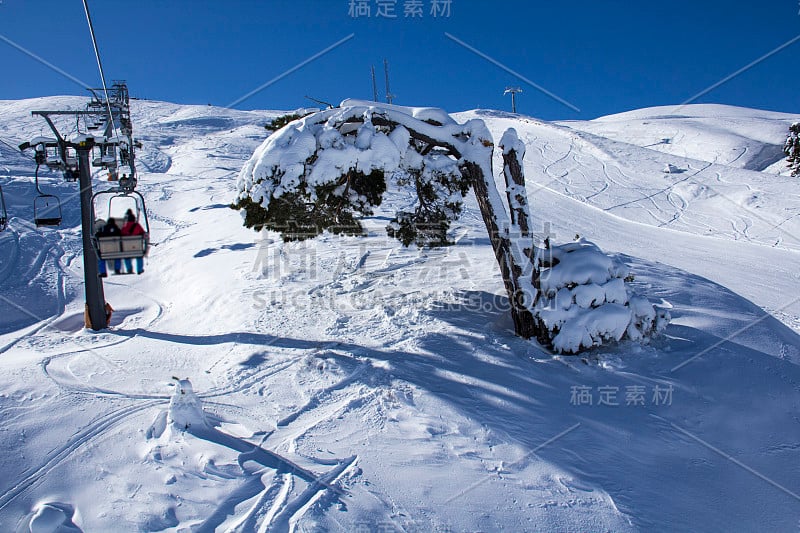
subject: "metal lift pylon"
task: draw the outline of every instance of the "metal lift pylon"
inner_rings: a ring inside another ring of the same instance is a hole
[[[32,148],[45,152],[47,148],[58,148],[59,160],[46,163],[50,168],[63,171],[66,177],[70,178],[77,174],[80,192],[82,237],[87,326],[96,331],[105,329],[108,327],[103,283],[99,270],[97,250],[94,245],[93,195],[91,161],[92,152],[97,147],[103,153],[112,150],[119,150],[120,159],[119,163],[130,168],[130,177],[129,186],[135,187],[134,145],[132,135],[127,86],[122,82],[115,82],[114,86],[116,90],[112,102],[102,102],[111,115],[100,110],[104,106],[97,106],[97,96],[85,111],[33,111],[31,115],[40,116],[46,121],[56,138],[50,142],[37,139],[19,146],[22,151]],[[69,140],[60,134],[52,118],[56,116],[88,117],[97,119],[98,115],[104,122],[104,133],[109,134],[118,126],[126,140],[117,137],[97,136],[83,134]],[[73,150],[77,156],[77,168],[67,154]],[[118,162],[116,161],[101,164],[116,171]]]

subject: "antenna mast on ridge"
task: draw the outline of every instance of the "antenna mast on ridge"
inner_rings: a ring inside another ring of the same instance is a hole
[[[374,65],[372,66],[371,67],[371,74],[373,93],[373,100],[374,102],[378,102],[378,91],[377,86],[375,69]]]
[[[390,90],[389,77],[389,71],[388,60],[384,59],[385,76],[386,90],[386,99],[388,104],[392,104],[395,95],[392,94]]]

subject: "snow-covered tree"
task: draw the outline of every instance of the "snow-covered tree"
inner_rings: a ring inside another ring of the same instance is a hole
[[[784,151],[787,156],[787,160],[788,166],[791,170],[791,176],[797,176],[800,172],[800,123],[795,123],[790,126],[790,130],[784,146]]]
[[[468,135],[449,116],[439,110],[420,109],[415,117],[388,106],[384,108],[357,105],[324,111],[292,123],[269,137],[243,172],[243,190],[236,207],[245,210],[245,225],[260,230],[264,228],[280,232],[287,241],[311,238],[326,230],[337,233],[360,234],[364,231],[358,218],[372,214],[372,209],[380,205],[389,180],[396,186],[413,189],[417,199],[412,211],[399,211],[386,230],[405,244],[444,245],[450,224],[459,216],[469,185],[459,167],[458,137]],[[429,134],[441,135],[442,128],[449,129],[450,140],[436,139]]]
[[[494,142],[483,121],[474,119],[460,125],[441,109],[411,108],[347,100],[338,108],[322,111],[290,123],[269,137],[242,169],[239,181],[239,197],[234,207],[243,211],[246,227],[279,231],[285,240],[309,239],[326,231],[356,235],[364,233],[359,220],[380,205],[387,186],[411,189],[416,200],[411,210],[397,212],[387,227],[387,234],[407,245],[445,245],[449,226],[462,213],[462,198],[473,189],[509,296],[516,333],[525,338],[535,337],[558,352],[572,353],[624,338],[640,339],[654,335],[666,325],[668,316],[631,292],[623,266],[586,241],[553,248],[548,242],[536,247],[532,237],[523,166],[525,147],[512,128],[502,138],[507,205],[502,199],[494,181],[492,167]]]

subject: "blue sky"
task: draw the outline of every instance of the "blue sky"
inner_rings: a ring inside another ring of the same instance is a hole
[[[674,0],[670,2],[581,1],[566,2],[450,0],[450,14],[431,17],[432,0],[421,0],[424,17],[404,18],[405,0],[396,0],[396,19],[377,17],[380,0],[370,0],[370,16],[349,17],[350,0],[222,1],[89,0],[108,79],[126,78],[133,96],[176,102],[225,106],[348,36],[349,40],[235,106],[241,109],[291,109],[311,105],[305,95],[336,103],[347,97],[371,98],[370,65],[377,66],[380,96],[384,95],[382,60],[389,59],[395,104],[441,106],[452,112],[476,108],[510,109],[510,98],[502,95],[508,84],[522,87],[517,111],[546,119],[585,119],[647,106],[680,104],[800,34],[800,5],[795,1],[730,2]],[[81,0],[0,0],[0,35],[94,86],[100,85]],[[798,113],[800,40],[697,99],[702,103],[720,103]],[[6,43],[0,42],[3,69],[0,100],[59,94],[84,94],[79,86]],[[447,37],[448,33],[571,105],[556,100]]]

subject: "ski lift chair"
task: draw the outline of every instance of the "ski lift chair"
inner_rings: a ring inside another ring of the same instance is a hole
[[[115,147],[111,144],[106,146],[100,146],[94,148],[95,156],[91,164],[95,167],[109,168],[107,167],[116,165],[117,160]]]
[[[8,225],[8,217],[4,198],[3,194],[2,187],[0,187],[0,232],[4,231]]]
[[[38,195],[34,199],[34,222],[37,227],[56,227],[61,225],[62,219],[62,212],[59,198],[55,195],[43,193],[40,188],[38,179],[39,165],[37,165],[35,176],[35,184]]]
[[[93,131],[103,130],[107,123],[105,117],[93,117],[95,118],[89,117],[86,122],[88,130]]]
[[[93,240],[99,260],[132,259],[142,258],[147,255],[149,248],[149,235],[150,231],[145,202],[143,196],[136,191],[126,191],[119,188],[94,193],[92,204],[93,214],[93,220],[99,220],[97,212],[102,196],[111,195],[108,201],[107,210],[107,218],[122,219],[122,215],[114,216],[120,209],[114,209],[114,202],[120,203],[123,198],[134,202],[137,221],[144,230],[144,235],[114,236],[101,236],[97,233],[103,228],[95,227],[93,233]]]
[[[65,162],[64,177],[67,181],[72,182],[78,181],[80,174],[79,159],[77,154],[74,149],[68,148],[65,155],[64,162]]]
[[[36,227],[57,227],[61,225],[62,217],[60,202],[57,196],[48,194],[41,194],[34,198],[34,219]]]

